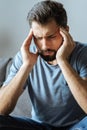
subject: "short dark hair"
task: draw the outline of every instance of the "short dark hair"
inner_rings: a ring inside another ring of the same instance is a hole
[[[68,26],[67,25],[67,16],[66,11],[63,7],[63,4],[60,3],[55,1],[49,0],[46,0],[39,2],[36,4],[34,6],[29,12],[27,18],[27,19],[29,22],[30,26],[31,26],[33,21],[35,21],[41,24],[47,24],[45,23],[49,22],[49,20],[55,20],[57,24],[58,25],[64,27]]]

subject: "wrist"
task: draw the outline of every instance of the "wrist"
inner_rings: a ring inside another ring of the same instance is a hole
[[[64,58],[58,60],[58,64],[60,67],[63,66],[68,63],[68,60],[66,59],[62,59]]]
[[[34,65],[30,65],[27,63],[23,63],[21,67],[22,69],[28,72],[30,72],[32,70],[33,66]]]

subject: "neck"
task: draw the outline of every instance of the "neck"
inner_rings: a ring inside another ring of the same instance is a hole
[[[48,64],[55,65],[57,65],[57,61],[55,60],[51,61],[49,61]]]

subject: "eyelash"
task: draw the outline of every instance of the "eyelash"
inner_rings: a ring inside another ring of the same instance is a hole
[[[48,37],[51,38],[55,38],[57,36],[50,36],[52,37]]]
[[[46,38],[48,39],[52,39],[56,38],[56,34],[55,36],[50,36]],[[41,40],[43,38],[37,37],[34,38],[37,40]]]

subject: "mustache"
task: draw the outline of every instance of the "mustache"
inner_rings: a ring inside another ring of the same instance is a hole
[[[51,49],[48,49],[44,50],[38,50],[38,54],[44,54],[46,52],[56,52],[56,51]]]

